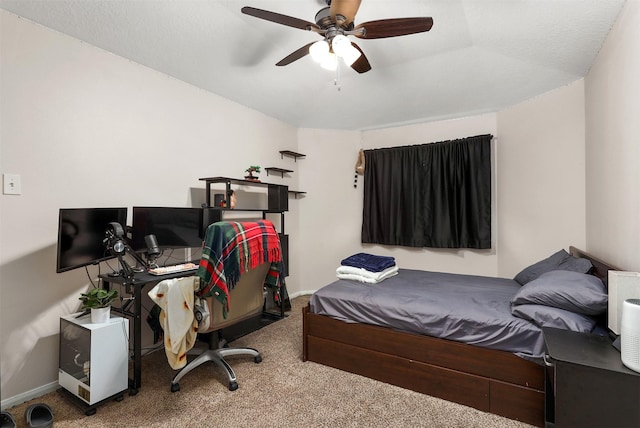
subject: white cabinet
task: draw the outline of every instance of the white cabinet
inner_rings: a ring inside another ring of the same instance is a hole
[[[117,396],[121,399],[124,391],[128,389],[129,320],[121,317],[111,317],[108,322],[97,324],[92,324],[89,315],[77,317],[81,314],[72,314],[60,318],[59,385],[88,405],[93,405],[101,401]]]

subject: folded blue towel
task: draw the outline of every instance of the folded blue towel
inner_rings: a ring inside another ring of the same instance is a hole
[[[371,272],[380,272],[390,267],[395,266],[395,261],[394,257],[386,256],[380,256],[364,253],[358,253],[342,260],[341,265],[362,268]]]

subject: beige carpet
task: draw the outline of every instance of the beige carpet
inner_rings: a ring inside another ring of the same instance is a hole
[[[302,322],[301,309],[308,301],[308,296],[292,299],[292,309],[288,317],[235,341],[231,345],[256,347],[262,353],[263,362],[256,365],[251,357],[234,357],[230,360],[238,378],[239,389],[233,392],[228,391],[226,379],[213,363],[205,364],[183,378],[180,383],[181,391],[170,393],[170,382],[174,374],[168,365],[163,350],[143,357],[142,387],[136,396],[127,396],[120,402],[113,401],[99,407],[95,415],[88,416],[58,393],[52,393],[10,409],[20,427],[24,426],[24,410],[32,403],[43,402],[51,406],[55,414],[54,427],[213,427],[483,427],[502,427],[523,428],[531,426],[463,406],[309,362],[302,362]]]

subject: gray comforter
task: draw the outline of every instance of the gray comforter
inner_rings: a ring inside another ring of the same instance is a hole
[[[529,321],[515,317],[511,313],[510,300],[521,286],[511,279],[400,269],[399,274],[374,285],[347,280],[337,280],[314,293],[310,300],[310,308],[313,313],[324,315],[346,322],[355,322],[376,325],[511,352],[522,357],[539,362],[544,350],[544,342],[541,330]]]

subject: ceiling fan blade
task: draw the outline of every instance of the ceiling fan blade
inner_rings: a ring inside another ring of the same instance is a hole
[[[284,66],[289,64],[309,54],[309,47],[316,42],[311,42],[288,55],[288,56],[279,61],[275,66]]]
[[[429,31],[433,25],[433,19],[430,17],[417,17],[415,18],[396,18],[371,21],[357,25],[354,30],[364,29],[362,34],[353,33],[353,35],[359,38],[366,39],[386,38],[406,35]]]
[[[371,70],[371,66],[364,53],[355,43],[351,44],[362,54],[350,67],[361,74]]]
[[[308,31],[321,29],[314,23],[293,17],[273,12],[246,6],[241,9],[242,13],[258,18],[284,25]]]
[[[353,21],[361,3],[361,0],[332,0],[330,6],[330,15],[334,22],[337,22],[336,15],[340,15],[344,16],[346,20],[343,22],[338,22],[339,25],[346,27]]]

